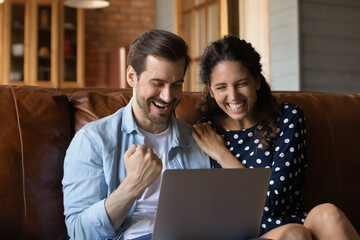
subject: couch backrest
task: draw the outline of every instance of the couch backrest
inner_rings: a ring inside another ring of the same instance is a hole
[[[0,232],[1,238],[8,239],[66,239],[66,230],[64,222],[61,183],[63,172],[63,159],[67,148],[71,140],[71,118],[70,105],[66,95],[51,89],[28,87],[22,87],[0,86],[0,198]]]

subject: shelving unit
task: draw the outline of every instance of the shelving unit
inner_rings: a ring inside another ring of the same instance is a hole
[[[80,87],[84,86],[84,35],[83,10],[65,7],[62,0],[8,0],[0,6],[0,56],[3,60],[0,64],[0,84],[34,85],[48,87]]]

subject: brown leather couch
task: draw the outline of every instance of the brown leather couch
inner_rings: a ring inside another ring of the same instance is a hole
[[[127,104],[132,95],[132,89],[92,89],[88,88],[66,89],[54,89],[26,86],[0,86],[0,226],[0,235],[2,239],[67,239],[63,213],[62,194],[63,159],[67,148],[75,132],[85,124],[110,114]],[[330,202],[335,204],[344,211],[358,230],[360,229],[360,94],[343,95],[324,93],[298,92],[274,92],[279,102],[285,101],[294,103],[303,108],[307,122],[308,175],[304,187],[304,199],[306,208],[310,209],[319,203]],[[196,104],[201,97],[200,93],[186,92],[176,110],[176,115],[181,119],[191,124],[195,123],[199,118],[195,111]]]

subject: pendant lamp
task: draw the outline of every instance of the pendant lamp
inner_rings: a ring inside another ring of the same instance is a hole
[[[64,0],[64,5],[69,7],[78,8],[90,9],[103,8],[109,6],[110,4],[109,0]]]

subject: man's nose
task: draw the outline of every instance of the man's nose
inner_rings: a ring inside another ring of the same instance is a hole
[[[165,87],[161,90],[160,97],[163,101],[168,103],[169,102],[173,99],[172,98],[171,88],[167,86]]]

